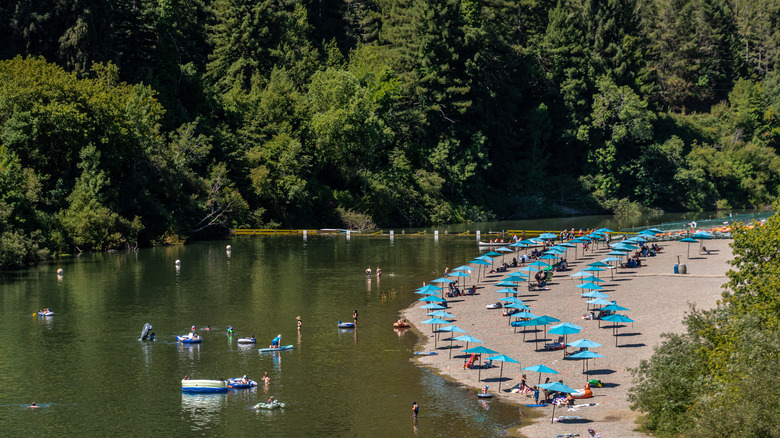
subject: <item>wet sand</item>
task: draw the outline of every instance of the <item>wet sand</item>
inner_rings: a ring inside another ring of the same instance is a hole
[[[541,382],[547,377],[576,389],[583,388],[588,379],[602,380],[604,387],[592,389],[595,397],[575,400],[574,412],[556,407],[555,416],[580,416],[580,420],[570,420],[551,423],[552,406],[528,408],[543,414],[529,425],[519,429],[519,433],[530,438],[572,433],[587,437],[589,427],[607,437],[638,437],[647,435],[636,431],[638,414],[630,409],[627,397],[633,378],[629,370],[651,356],[654,348],[662,342],[661,333],[684,331],[683,318],[693,304],[698,309],[713,308],[720,297],[731,257],[730,239],[705,241],[710,255],[698,254],[699,243],[690,243],[690,258],[687,257],[688,244],[674,241],[659,243],[663,249],[657,256],[644,259],[642,268],[600,272],[602,290],[620,305],[631,310],[619,312],[635,321],[618,326],[618,337],[613,336],[612,322],[582,319],[588,305],[576,285],[583,282],[568,276],[603,258],[609,250],[602,245],[584,255],[579,247],[577,259],[572,249],[567,256],[571,269],[556,273],[547,290],[531,292],[523,282],[518,288],[518,295],[538,316],[547,315],[584,327],[580,333],[567,335],[567,342],[585,338],[604,345],[590,350],[607,357],[589,361],[589,376],[583,375],[583,361],[565,358],[562,350],[545,351],[544,343],[557,340],[558,336],[547,334],[544,327],[528,328],[524,336],[522,328],[513,329],[501,310],[485,309],[487,305],[507,296],[494,292],[501,288],[493,285],[518,268],[510,268],[507,272],[488,274],[477,283],[478,295],[450,298],[447,311],[457,318],[453,323],[484,343],[470,343],[467,347],[484,346],[521,362],[503,364],[503,377],[499,383],[500,362],[494,362],[495,367],[481,370],[481,381],[478,369],[464,369],[465,343],[455,341],[449,359],[450,333],[440,333],[435,350],[432,326],[419,323],[430,318],[421,301],[403,312],[421,338],[419,351],[437,351],[437,355],[415,357],[421,363],[475,390],[489,384],[491,393],[505,401],[522,405],[534,403],[533,397],[508,391],[519,383],[524,372],[530,385],[536,385],[540,373],[524,371],[520,368],[541,364],[556,370],[561,374],[541,374]],[[674,274],[673,268],[678,259],[687,269],[688,274]],[[477,271],[473,271],[468,286],[476,281]],[[509,253],[505,260],[510,261],[513,254]]]

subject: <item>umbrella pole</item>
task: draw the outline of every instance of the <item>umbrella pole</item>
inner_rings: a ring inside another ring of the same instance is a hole
[[[553,407],[551,419],[551,424],[555,421],[553,421],[555,409],[556,407],[555,403],[553,403]]]
[[[452,357],[452,337],[451,340],[449,351],[449,359],[453,358]]]
[[[503,363],[502,361],[500,369],[499,386],[497,392],[499,392],[500,394],[502,380],[503,368]]]

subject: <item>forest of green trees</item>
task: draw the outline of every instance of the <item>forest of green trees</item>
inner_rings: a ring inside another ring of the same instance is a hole
[[[777,71],[780,42],[780,0],[184,0],[8,0],[0,3],[0,226],[0,268],[18,267],[53,254],[143,246],[224,235],[231,227],[328,227],[417,226],[441,223],[606,212],[633,214],[653,210],[672,211],[762,207],[775,200],[780,182],[780,76]]]

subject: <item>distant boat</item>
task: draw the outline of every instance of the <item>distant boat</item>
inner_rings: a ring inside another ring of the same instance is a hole
[[[485,242],[479,241],[478,244],[481,247],[498,247],[507,245],[512,242],[492,242],[494,243],[489,242]]]

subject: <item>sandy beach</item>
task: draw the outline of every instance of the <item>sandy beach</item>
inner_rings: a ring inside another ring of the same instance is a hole
[[[526,373],[529,385],[536,385],[540,373],[524,371],[520,368],[541,364],[556,370],[561,374],[541,374],[541,382],[547,377],[576,389],[583,388],[587,379],[600,379],[605,387],[593,388],[593,398],[576,400],[573,410],[557,407],[554,416],[579,416],[579,420],[569,420],[551,423],[552,406],[529,408],[543,414],[531,424],[519,429],[519,433],[530,438],[572,434],[588,437],[590,428],[606,437],[643,437],[648,435],[636,431],[638,414],[630,409],[627,397],[633,379],[629,370],[652,355],[654,347],[660,344],[662,333],[684,331],[683,318],[693,304],[700,309],[713,308],[720,297],[731,257],[730,238],[705,241],[710,255],[699,254],[699,243],[690,244],[690,259],[687,244],[674,241],[660,242],[662,250],[657,256],[644,258],[642,268],[609,270],[599,273],[604,282],[600,283],[609,299],[631,310],[620,312],[635,321],[619,326],[618,337],[613,336],[612,323],[583,319],[588,305],[576,285],[582,282],[569,276],[591,263],[603,259],[609,251],[604,245],[583,254],[580,247],[576,259],[572,250],[567,254],[570,270],[556,273],[547,290],[530,292],[524,282],[518,288],[518,296],[539,316],[546,315],[584,327],[580,333],[568,335],[567,342],[585,338],[604,345],[590,350],[607,357],[589,361],[590,375],[586,378],[581,360],[565,359],[563,350],[544,351],[544,343],[558,340],[558,336],[546,334],[543,326],[536,333],[529,327],[524,337],[522,329],[510,327],[508,317],[502,315],[502,310],[485,309],[487,304],[494,303],[507,295],[495,293],[500,287],[493,285],[520,268],[510,268],[507,272],[488,274],[477,283],[478,295],[449,298],[447,311],[457,318],[453,323],[484,343],[470,343],[468,347],[485,346],[522,363],[505,363],[499,392],[500,362],[494,362],[494,367],[481,370],[482,381],[478,381],[478,370],[463,368],[465,343],[453,342],[452,358],[449,358],[450,333],[441,333],[435,350],[431,326],[419,322],[430,318],[421,301],[405,311],[404,316],[421,336],[420,351],[437,351],[437,355],[415,357],[421,365],[430,367],[475,390],[489,384],[491,393],[505,401],[522,405],[534,403],[534,398],[510,391]],[[673,274],[678,258],[687,267],[687,274]],[[476,283],[476,270],[467,284]],[[511,261],[513,253],[508,253],[506,260]]]

